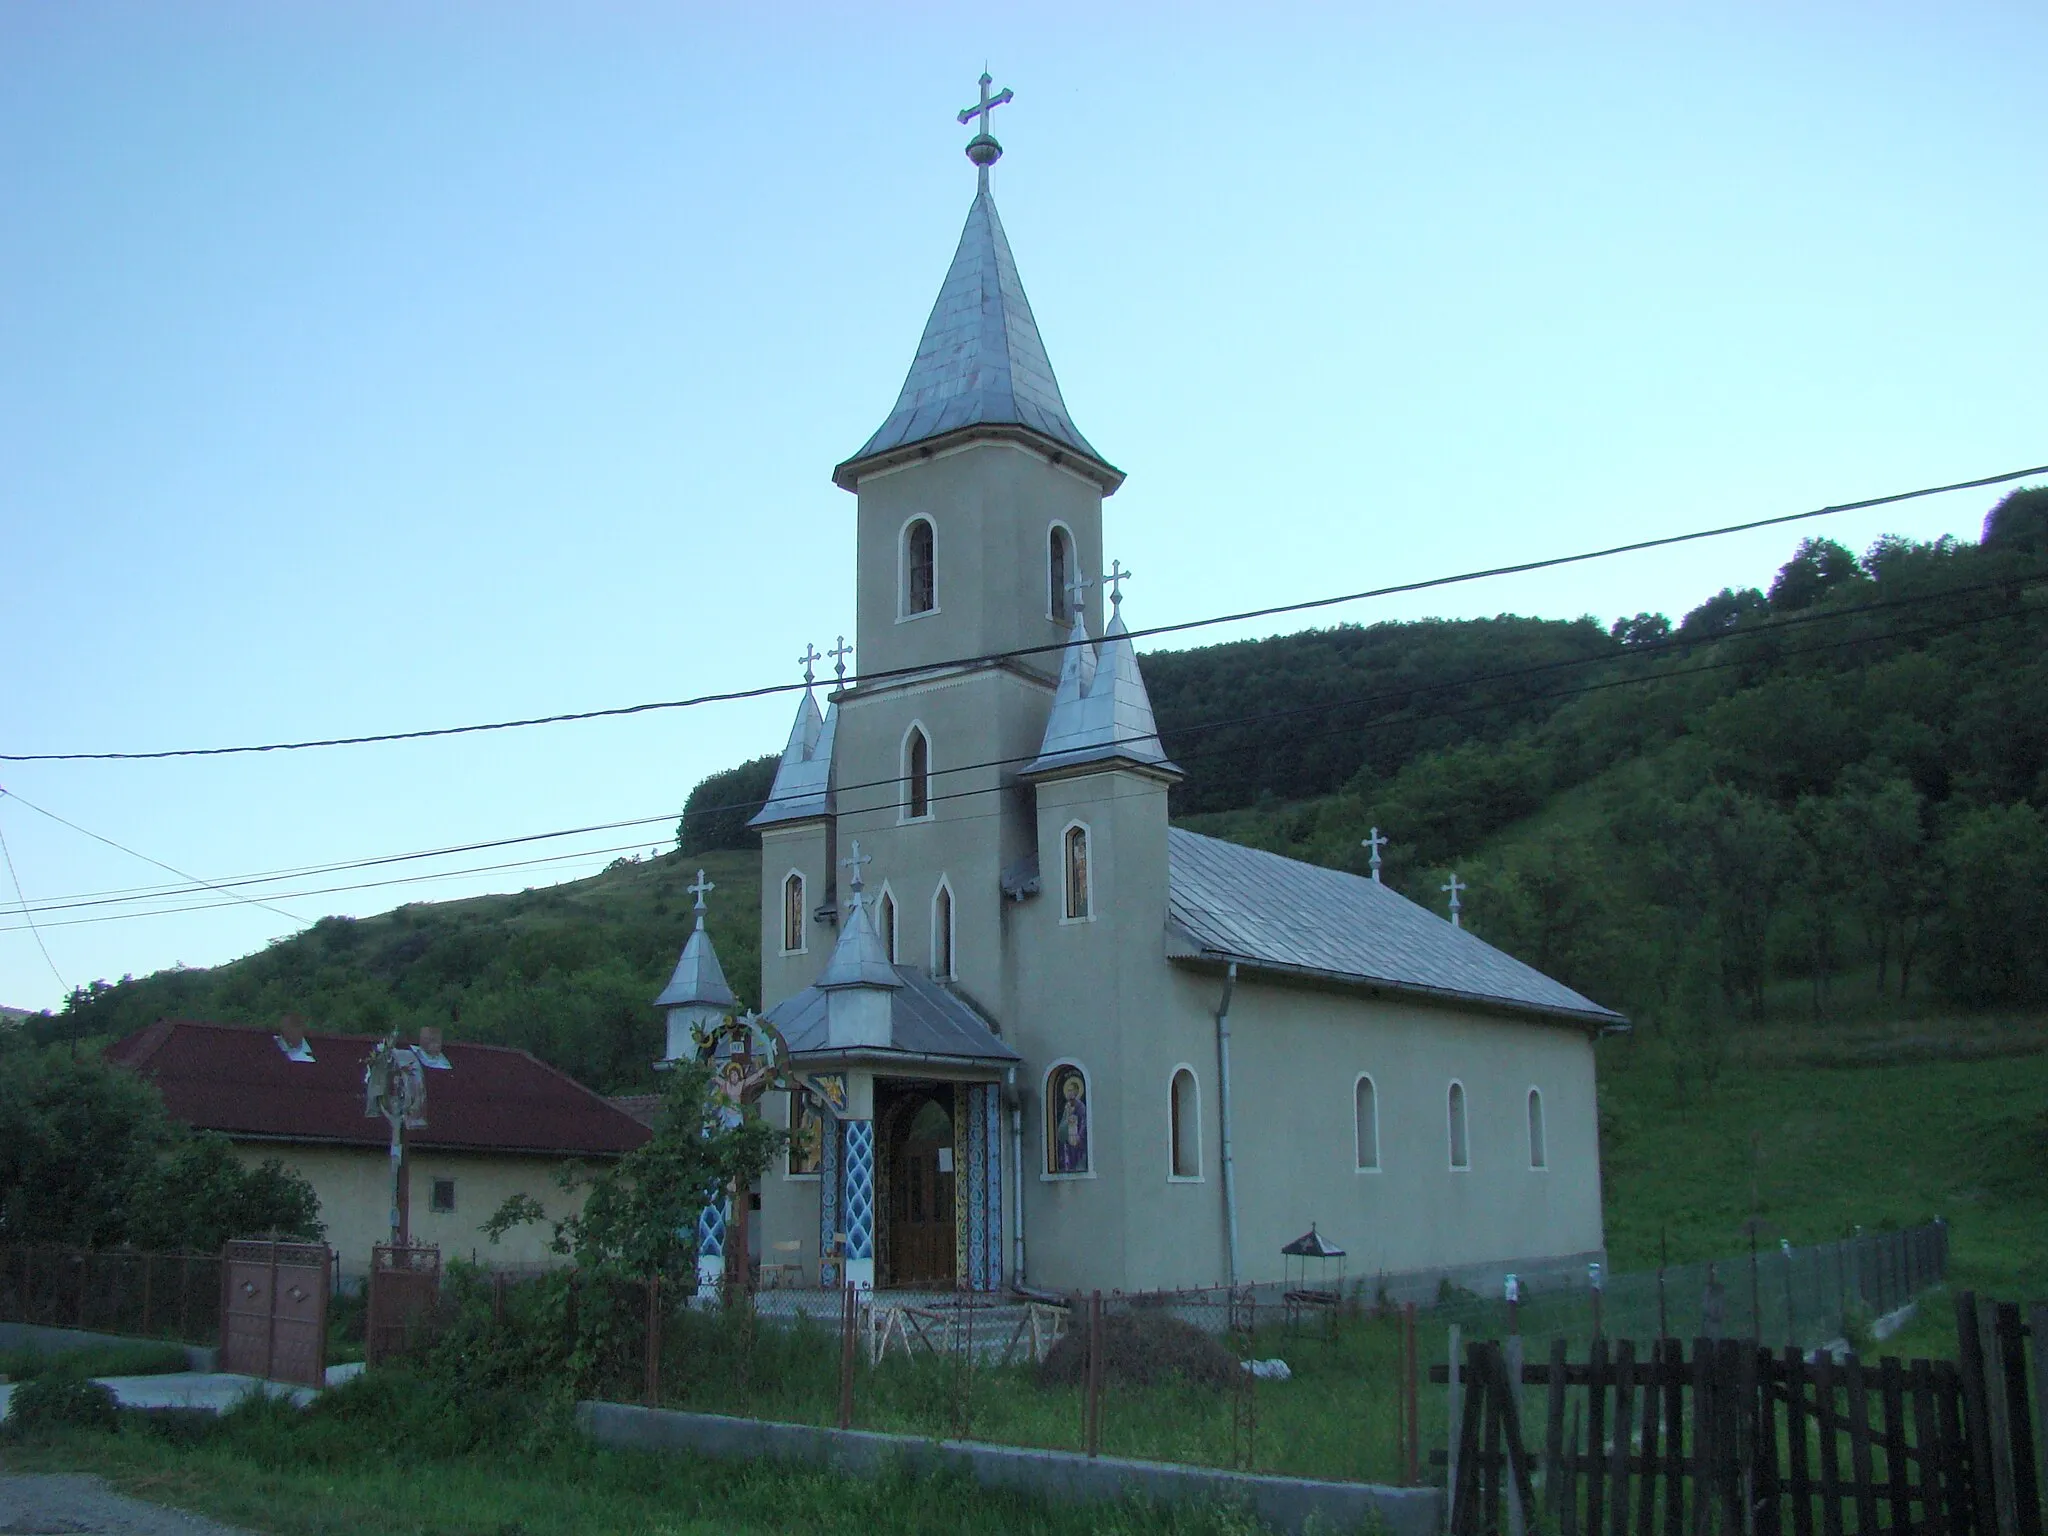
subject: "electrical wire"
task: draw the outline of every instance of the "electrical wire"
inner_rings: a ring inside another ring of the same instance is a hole
[[[61,989],[68,994],[71,989],[56,966],[28,904],[4,836],[4,829],[0,829],[0,858],[4,858],[20,909],[53,977],[58,981]],[[0,931],[20,931],[16,927]]]
[[[1131,630],[1132,640],[1297,613],[1510,575],[1523,574],[1920,499],[1962,490],[1984,488],[2048,473],[2047,464],[1982,477],[1579,552]],[[0,762],[142,761],[255,754],[402,742],[630,716],[766,697],[810,687],[809,683],[780,683],[621,706],[454,726],[243,745],[134,751],[33,753],[0,753]],[[1061,641],[855,675],[856,687],[947,668],[980,666],[1062,651],[1079,642]]]
[[[1619,688],[1674,681],[1756,664],[1753,654],[1745,654],[1668,671],[1647,672],[1533,694],[1514,702],[1531,703],[1568,699]],[[1780,659],[1791,659],[1859,646],[1939,636],[2017,616],[2008,610],[1874,635],[1860,635],[1780,652]],[[637,849],[644,844],[636,843],[614,848],[570,854],[290,893],[285,898],[376,888],[595,857]],[[892,798],[838,811],[835,817],[845,831],[855,819],[871,819],[895,813],[901,808],[893,792],[900,788],[900,778],[889,778],[850,788],[888,788]],[[70,919],[45,926],[72,926],[93,922],[219,909],[233,904],[222,902],[183,907]],[[1683,643],[1688,649],[1725,640],[1756,639],[1783,628],[1821,619],[1822,614],[1786,620],[1768,627],[1735,631],[1709,641],[1689,640]],[[998,784],[932,793],[930,803],[949,802],[1000,793],[1010,786]],[[1244,744],[1176,754],[1182,762],[1236,756],[1259,750],[1257,744]],[[1499,701],[1484,701],[1436,712],[1431,718],[1451,718],[1501,709]],[[1293,737],[1297,742],[1352,735],[1373,723],[1368,721]],[[1891,603],[1871,604],[1833,612],[1838,619],[1888,606],[1904,606],[1919,599],[1902,599]],[[1628,655],[1570,659],[1569,665],[1583,665],[1626,660],[1648,647],[1634,647]],[[1407,698],[1459,685],[1423,685],[1378,698]],[[1344,705],[1318,705],[1319,713],[1342,707],[1361,707],[1374,701],[1370,697]],[[1557,663],[1546,663],[1506,677],[1556,669]],[[549,833],[502,841],[512,843],[565,834]],[[392,855],[380,860],[356,861],[358,865],[390,861],[415,855]],[[2048,575],[2022,579],[2019,585],[2039,585]],[[959,821],[985,819],[1001,814],[998,809],[979,817],[954,818]],[[0,927],[0,933],[21,931],[19,927]],[[729,809],[746,809],[754,802],[744,802]],[[2016,583],[2002,582],[1982,585],[2010,587]],[[478,848],[494,846],[488,843],[467,846]],[[1951,596],[1961,588],[1936,595]],[[1294,714],[1302,711],[1291,710],[1273,713]],[[623,826],[638,824],[627,822],[608,825]],[[38,906],[37,912],[53,910]],[[1261,716],[1241,718],[1254,721]],[[1077,803],[1097,803],[1093,799]]]

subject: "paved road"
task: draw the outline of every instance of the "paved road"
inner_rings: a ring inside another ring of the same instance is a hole
[[[104,1533],[108,1536],[251,1536],[247,1531],[117,1494],[97,1476],[75,1474],[0,1475],[0,1536],[71,1536],[75,1533]]]

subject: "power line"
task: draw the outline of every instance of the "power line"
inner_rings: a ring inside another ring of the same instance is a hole
[[[1132,640],[1309,611],[1505,576],[1528,573],[1920,499],[1962,490],[1991,487],[2048,472],[2048,464],[1993,475],[1580,552],[1131,630]],[[133,751],[0,754],[0,762],[137,761],[256,754],[411,741],[630,716],[785,694],[810,686],[804,683],[780,683],[621,706],[446,727],[233,746]],[[979,666],[1062,651],[1079,642],[1061,641],[855,675],[856,687],[945,668]]]
[[[20,883],[4,835],[4,829],[0,829],[0,858],[4,858],[20,909],[53,977],[58,980],[61,989],[68,994],[71,989],[56,966],[32,914]]]
[[[1666,672],[1652,672],[1582,684],[1531,695],[1517,702],[1531,703],[1567,699],[1623,687],[1641,686],[1754,665],[1753,656],[1741,655]],[[2015,617],[2009,610],[1872,635],[1857,635],[1782,652],[1785,660],[1857,646],[1937,636]],[[640,843],[605,849],[291,893],[289,897],[378,888],[577,859],[638,849]],[[1921,598],[1871,604],[1786,620],[1758,629],[1735,631],[1706,641],[1688,640],[1681,643],[1686,650],[1731,639],[1756,639],[1790,627],[1829,618],[1844,618],[1882,608],[1910,605]],[[1427,684],[1394,693],[1314,706],[1318,712],[1361,707],[1391,699],[1403,700],[1468,684]],[[73,926],[87,923],[218,909],[232,904],[224,902],[132,913],[119,913],[65,920],[45,926]],[[1546,663],[1514,673],[1492,674],[1496,678],[1528,675],[1556,669],[1559,665],[1584,665],[1629,660],[1650,647],[1637,646],[1624,655],[1569,659],[1563,663]],[[1259,750],[1258,744],[1243,744],[1177,754],[1184,762],[1241,755]],[[840,822],[894,812],[898,803],[894,798],[836,812]],[[997,784],[935,793],[928,800],[937,803],[999,793],[1009,786]],[[1503,706],[1487,700],[1437,712],[1435,719],[1492,711]],[[1367,721],[1297,736],[1293,740],[1315,740],[1352,734],[1372,723]],[[572,833],[545,833],[467,846],[481,849]],[[839,793],[868,788],[898,789],[901,779],[889,778],[847,787]],[[2010,587],[2016,583],[2001,582],[1947,591],[1929,596],[1948,596],[1993,586]],[[357,866],[394,861],[419,855],[393,855],[375,860],[355,861]],[[2048,580],[2047,575],[2021,579],[2019,585],[2037,585]],[[1254,722],[1268,716],[1249,716],[1221,724]],[[725,809],[747,809],[754,803],[745,802]],[[1298,714],[1300,710],[1287,710],[1272,715]],[[970,772],[970,765],[950,772]],[[20,928],[0,928],[0,932],[15,932]],[[38,913],[57,909],[37,906]],[[609,825],[624,826],[639,824],[627,822]],[[1081,803],[1097,803],[1101,796]]]
[[[1632,662],[1670,653],[1684,653],[1730,640],[1762,641],[1785,631],[1995,591],[2008,592],[2030,588],[2048,580],[2046,573],[1944,587],[1923,593],[1801,613],[1704,637],[1677,635],[1598,655],[1567,657],[1515,668],[1411,685],[1398,689],[1228,717],[1177,728],[1175,736],[1189,736],[1247,725],[1268,723],[1309,713],[1328,714],[1389,706],[1406,706],[1433,694],[1464,691],[1570,669]],[[406,852],[296,867],[173,886],[142,887],[47,898],[34,907],[38,913],[194,895],[196,885],[225,892],[231,887],[280,882],[373,867],[661,823],[674,819],[669,812],[658,815]],[[934,779],[1032,762],[1035,752],[933,769]],[[1612,685],[1600,684],[1591,689],[1544,693],[1441,712],[1449,716],[1562,697]],[[836,786],[836,794],[849,795],[871,789],[900,790],[901,776],[891,776]],[[703,817],[728,812],[758,810],[764,802],[749,800],[685,810],[685,816]],[[1190,762],[1214,756],[1233,756],[1256,748],[1246,747],[1177,754]],[[1292,739],[1320,739],[1353,733],[1372,722],[1362,722]],[[1662,672],[1622,682],[1644,682],[1689,675],[1685,672]],[[1857,637],[1854,643],[1874,642],[1930,630]],[[490,866],[450,872],[456,875],[516,865]],[[1797,655],[1833,647],[1810,647],[1790,654]],[[1720,670],[1720,664],[1688,670]],[[439,873],[418,879],[444,878]]]

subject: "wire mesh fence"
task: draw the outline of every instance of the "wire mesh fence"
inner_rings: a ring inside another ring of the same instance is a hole
[[[99,1251],[36,1245],[0,1245],[0,1321],[60,1327],[203,1344],[217,1342],[220,1334],[221,1275],[219,1254]]]

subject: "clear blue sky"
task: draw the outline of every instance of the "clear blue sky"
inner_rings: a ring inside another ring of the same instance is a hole
[[[853,502],[827,478],[890,408],[973,193],[957,124],[983,62],[1018,96],[998,113],[997,200],[1072,414],[1130,481],[1108,505],[1109,550],[1134,569],[1132,621],[1159,622],[1783,511],[2048,461],[2042,358],[2048,354],[2048,12],[2039,5],[798,6],[83,3],[0,8],[0,751],[151,748],[376,731],[617,704],[787,678],[802,645],[851,629]],[[781,700],[445,742],[149,765],[2,765],[7,789],[182,870],[214,877],[634,816],[671,815],[701,775],[782,743],[791,703]],[[1329,615],[1679,613],[1725,583],[1764,583],[1799,535],[1782,531]],[[294,928],[284,917],[241,908],[45,929],[66,982],[231,958]],[[170,878],[2,799],[0,825],[32,901]],[[278,901],[304,919],[589,873],[602,855],[541,869]],[[1824,530],[1858,548],[1883,531],[1974,536],[1993,495],[1978,492],[1835,521]],[[0,1001],[49,1007],[62,991],[27,932],[0,932]],[[567,846],[667,842],[665,824]]]

